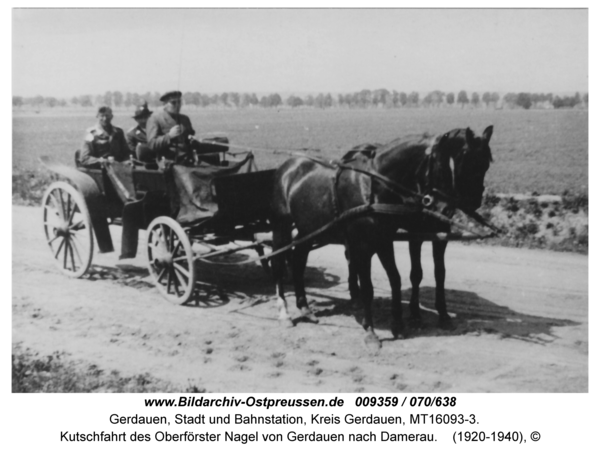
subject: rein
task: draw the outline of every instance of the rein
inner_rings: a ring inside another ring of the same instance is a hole
[[[220,146],[255,151],[262,151],[304,158],[330,169],[335,170],[348,170],[367,175],[382,182],[386,188],[399,197],[403,198],[409,195],[417,200],[417,204],[421,204],[424,208],[412,208],[418,209],[424,214],[449,225],[483,238],[487,237],[471,231],[448,217],[425,208],[432,205],[434,200],[428,195],[423,195],[406,188],[376,171],[370,171],[350,166],[339,160],[333,160],[329,161],[311,156],[303,152],[292,150],[279,150],[264,148],[258,148],[229,144],[225,144],[213,141],[205,140],[204,143]],[[471,210],[462,207],[458,200],[445,194],[437,189],[433,189],[434,193],[460,210],[466,215],[480,224],[490,229],[496,234],[500,234],[501,230],[487,222],[482,216]],[[320,229],[303,238],[303,243],[307,237],[312,238],[332,225],[340,218],[346,219],[345,212]],[[430,172],[431,158],[429,154],[420,166],[427,165],[427,174]],[[387,207],[378,212],[391,214],[391,210]],[[285,250],[300,244],[292,242]],[[378,204],[371,203],[362,206],[373,206]],[[401,205],[388,205],[392,206],[403,206]],[[354,211],[352,209],[346,212]]]

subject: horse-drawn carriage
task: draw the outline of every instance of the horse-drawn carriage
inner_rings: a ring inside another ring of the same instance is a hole
[[[149,271],[157,288],[166,299],[178,303],[187,302],[193,294],[196,280],[195,259],[207,260],[243,249],[254,249],[262,256],[264,247],[254,239],[258,233],[268,232],[269,199],[274,170],[257,170],[252,152],[227,154],[227,146],[206,144],[205,155],[219,156],[218,162],[194,167],[172,166],[160,169],[157,165],[138,163],[106,163],[100,168],[86,168],[79,165],[77,152],[75,168],[58,163],[47,157],[42,158],[42,163],[49,169],[65,178],[70,182],[58,181],[50,185],[43,198],[43,218],[46,237],[56,262],[63,273],[72,277],[82,277],[90,269],[94,251],[94,235],[101,254],[114,251],[109,224],[122,225],[121,258],[132,258],[136,256],[138,243],[138,230],[146,229],[146,247]],[[245,245],[224,250],[216,247],[234,241],[247,241]]]
[[[347,160],[332,162],[306,155],[288,161],[277,170],[257,171],[252,152],[238,153],[233,161],[221,159],[195,167],[174,165],[163,168],[112,163],[99,169],[73,168],[42,158],[44,165],[72,182],[55,182],[47,189],[43,202],[46,238],[58,265],[65,274],[79,278],[88,271],[92,260],[95,236],[100,252],[114,251],[108,223],[122,224],[121,258],[136,257],[139,229],[146,229],[146,248],[149,272],[161,294],[168,300],[183,304],[192,298],[196,281],[195,260],[207,260],[246,249],[255,249],[266,268],[271,257],[281,320],[291,324],[283,289],[284,252],[289,251],[297,305],[303,316],[317,320],[307,304],[303,278],[308,253],[316,246],[336,242],[345,244],[349,267],[349,284],[351,297],[362,301],[365,311],[364,326],[368,333],[367,342],[380,344],[373,330],[370,305],[373,295],[370,273],[370,259],[377,254],[389,278],[392,291],[392,332],[398,337],[403,329],[400,295],[400,278],[394,259],[393,241],[408,240],[412,263],[411,280],[414,289],[410,304],[411,319],[419,321],[418,287],[423,276],[420,266],[421,243],[425,240],[433,240],[436,284],[436,306],[442,324],[450,324],[444,297],[444,253],[447,240],[482,238],[450,219],[455,210],[460,210],[479,223],[495,231],[493,227],[475,211],[482,203],[484,177],[492,159],[489,144],[493,129],[490,125],[479,138],[469,129],[456,129],[439,136],[422,135],[406,137],[372,149],[358,149],[351,152]],[[262,233],[272,233],[272,254],[263,255],[263,242],[255,238]],[[210,152],[220,155],[228,149],[226,140],[206,142]],[[217,247],[234,241],[246,241],[245,245],[224,249]],[[451,226],[455,226],[464,233],[451,233]],[[293,239],[292,229],[299,234]]]

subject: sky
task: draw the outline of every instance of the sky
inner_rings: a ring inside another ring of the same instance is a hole
[[[584,9],[364,9],[12,9],[12,95],[66,97],[115,91],[143,93],[176,89],[206,93],[239,92],[297,93],[320,92],[343,93],[382,88],[407,92],[450,91],[547,92],[588,92],[588,11]]]

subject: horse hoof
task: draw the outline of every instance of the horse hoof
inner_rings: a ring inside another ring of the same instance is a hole
[[[391,331],[395,339],[405,339],[406,337],[404,334],[404,327],[402,323],[393,323],[391,327]]]
[[[280,326],[283,327],[289,328],[294,327],[294,324],[291,318],[280,318],[279,321]]]
[[[365,337],[364,341],[366,346],[369,351],[374,352],[378,352],[381,348],[381,343],[377,336],[373,334],[369,334]]]
[[[303,318],[310,322],[317,324],[319,323],[319,319],[310,309],[306,308],[305,309],[301,311],[302,315]]]

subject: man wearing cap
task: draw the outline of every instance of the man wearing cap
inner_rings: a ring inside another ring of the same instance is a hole
[[[146,101],[144,104],[137,107],[133,117],[138,124],[127,131],[126,136],[126,141],[132,155],[138,159],[145,162],[154,161],[156,158],[156,153],[150,150],[147,145],[147,140],[146,127],[148,119],[153,112],[149,110]]]
[[[80,163],[84,166],[92,168],[100,168],[102,163],[106,161],[124,161],[129,159],[129,150],[125,138],[123,130],[111,124],[113,116],[111,107],[103,106],[99,108],[96,116],[98,120],[97,124],[87,129],[80,158]]]
[[[164,158],[168,161],[180,164],[189,163],[193,161],[193,153],[191,145],[192,138],[195,133],[188,116],[180,114],[182,93],[179,91],[171,91],[164,94],[160,99],[164,104],[164,109],[153,113],[148,120],[147,129],[148,146],[150,150],[156,152],[158,159]]]

